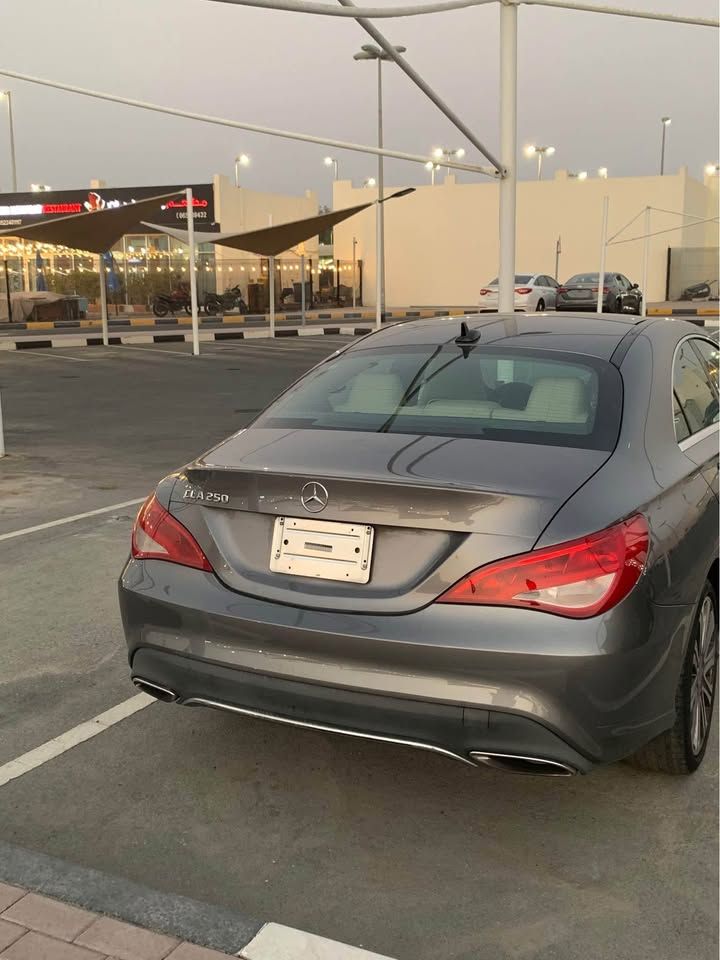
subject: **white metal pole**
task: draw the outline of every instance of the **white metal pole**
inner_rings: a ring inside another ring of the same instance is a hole
[[[538,181],[542,179],[542,171],[543,155],[542,151],[537,151],[537,179]]]
[[[602,219],[600,259],[600,267],[598,279],[598,288],[597,313],[603,313],[603,291],[605,275],[607,239],[609,199],[607,195],[603,198]]]
[[[306,320],[306,277],[305,258],[304,254],[301,254],[300,261],[301,296],[301,324],[305,326]]]
[[[194,356],[199,355],[199,332],[196,264],[196,252],[194,234],[194,217],[192,188],[188,187],[186,191],[186,208],[188,232],[190,281],[192,330],[192,352]]]
[[[375,321],[378,327],[382,324],[382,315],[385,311],[385,259],[384,236],[384,156],[378,155],[378,205],[377,209],[378,227],[378,268],[379,278],[378,289],[380,305],[380,319]],[[382,58],[378,57],[377,61],[378,69],[377,93],[378,99],[378,148],[383,149],[382,80]]]
[[[646,315],[648,272],[651,214],[651,208],[647,205],[645,209],[644,228],[645,235],[643,249],[642,274],[642,286],[641,291],[642,295],[641,316],[645,317]]]
[[[354,309],[356,306],[356,268],[357,264],[356,253],[357,239],[353,236],[352,243],[352,281],[353,285],[352,298],[352,305]]]
[[[5,449],[4,432],[2,412],[1,393],[0,396],[0,458],[5,457]]]
[[[269,259],[269,299],[270,321],[270,336],[275,337],[275,257],[272,255]]]
[[[12,171],[12,186],[13,192],[17,192],[17,180],[16,157],[13,116],[12,109],[12,98],[11,91],[6,91],[8,109],[9,131],[9,140],[11,157]]]
[[[101,254],[98,259],[99,272],[100,305],[101,313],[102,335],[103,346],[109,346],[108,321],[107,292],[105,263]]]
[[[515,245],[516,223],[517,84],[517,6],[513,3],[502,3],[500,7],[500,121],[501,163],[504,169],[504,176],[499,185],[499,312],[514,312]]]

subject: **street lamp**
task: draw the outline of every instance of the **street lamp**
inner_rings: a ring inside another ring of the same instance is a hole
[[[440,164],[430,160],[425,165],[425,169],[429,171],[431,175],[431,186],[435,186],[435,175],[437,170],[440,169]]]
[[[363,182],[363,187],[375,187],[377,182],[374,177],[368,177]]]
[[[543,160],[545,156],[552,156],[555,152],[555,148],[552,146],[539,146],[532,144],[526,146],[524,149],[525,155],[529,158],[537,155],[537,180],[542,180],[542,172]]]
[[[12,108],[11,91],[7,90],[5,91],[0,91],[0,98],[6,98],[7,102],[7,106],[9,127],[9,139],[11,158],[12,182],[12,188],[13,192],[17,192],[17,182],[16,159]]]
[[[661,118],[662,128],[661,153],[660,168],[660,176],[664,175],[665,154],[666,138],[666,130],[672,121],[671,117],[666,116]]]
[[[705,174],[708,176],[720,176],[720,164],[707,164],[705,167]]]
[[[247,168],[251,162],[250,158],[247,154],[243,153],[235,157],[235,186],[240,187],[240,168],[243,167]]]
[[[51,186],[45,184],[31,183],[31,192],[48,192],[52,190]]]
[[[588,175],[587,171],[581,171],[577,172],[568,172],[568,177],[572,179],[576,179],[580,181],[583,181],[587,179]]]
[[[383,156],[379,153],[377,178],[378,192],[378,198],[376,215],[377,281],[376,314],[376,325],[381,327],[385,304],[385,266],[384,243],[384,171]],[[372,44],[364,44],[358,53],[354,54],[353,60],[377,60],[377,100],[378,148],[383,149],[382,88],[382,62],[394,59],[381,48]],[[406,46],[393,46],[393,50],[399,54],[406,52]]]
[[[598,176],[603,179],[607,179],[608,177],[608,168],[606,167],[600,167],[597,171]]]
[[[436,161],[448,161],[454,159],[460,160],[464,157],[466,152],[464,148],[451,149],[443,147],[437,147],[433,149],[432,154]],[[436,164],[439,168],[440,163]],[[449,167],[447,169],[449,172]]]
[[[333,179],[336,180],[338,179],[338,160],[330,156],[326,156],[323,161],[325,166],[329,167],[333,167]]]

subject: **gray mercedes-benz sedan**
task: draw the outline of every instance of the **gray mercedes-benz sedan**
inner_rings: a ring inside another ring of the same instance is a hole
[[[397,324],[356,341],[313,368],[243,429],[158,485],[139,512],[119,588],[132,680],[160,700],[219,709],[303,727],[424,748],[471,764],[563,776],[631,756],[643,768],[681,774],[695,771],[704,756],[710,729],[717,673],[718,487],[718,346],[685,321],[565,314],[442,318]]]

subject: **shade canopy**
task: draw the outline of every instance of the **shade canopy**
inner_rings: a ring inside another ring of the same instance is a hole
[[[368,202],[328,213],[242,233],[203,233],[195,232],[195,242],[200,243],[209,242],[267,257],[276,256],[292,247],[313,237],[356,214],[374,205],[376,201]],[[187,231],[177,230],[152,223],[144,222],[147,227],[167,234],[187,243]],[[407,188],[384,198],[382,203],[414,192],[414,188]]]
[[[35,242],[59,245],[100,254],[108,250],[126,234],[137,228],[143,219],[156,212],[160,204],[173,197],[180,196],[179,191],[112,208],[54,218],[45,222],[2,230],[0,234],[23,238]]]

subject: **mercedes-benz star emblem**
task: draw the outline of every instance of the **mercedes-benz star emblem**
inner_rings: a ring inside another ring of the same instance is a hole
[[[301,502],[307,511],[314,513],[320,512],[327,506],[329,499],[329,495],[327,489],[321,484],[315,481],[306,483],[302,488],[301,493]]]

